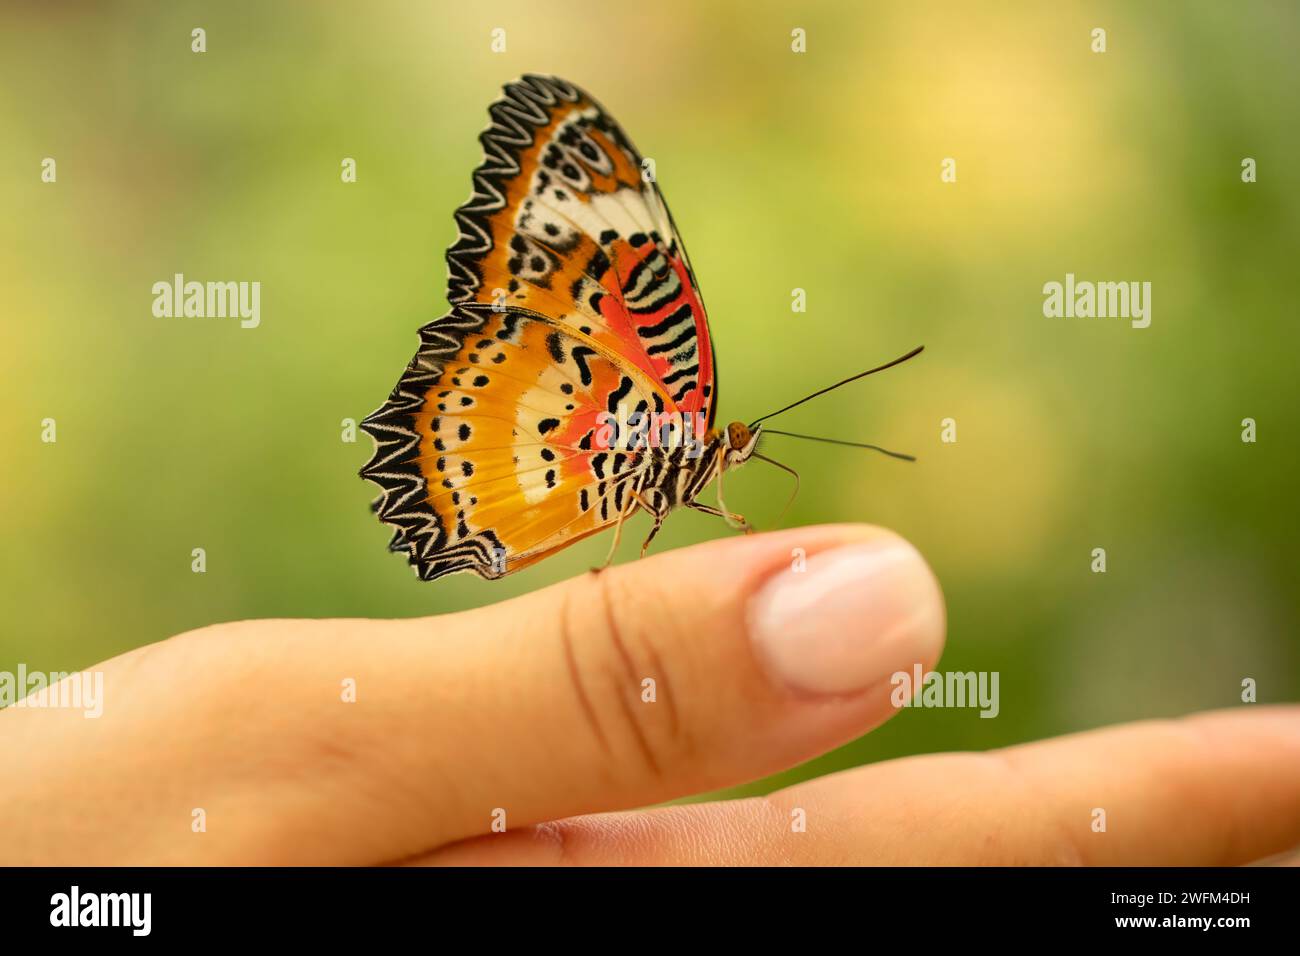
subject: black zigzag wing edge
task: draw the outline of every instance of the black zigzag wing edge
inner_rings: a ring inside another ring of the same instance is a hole
[[[454,214],[460,234],[447,253],[449,312],[419,329],[420,347],[383,405],[363,420],[361,426],[374,440],[376,449],[359,474],[379,486],[381,495],[372,506],[381,520],[395,528],[389,549],[406,553],[418,576],[427,581],[456,571],[471,570],[488,579],[500,577],[507,571],[497,557],[499,542],[490,530],[452,543],[439,515],[429,506],[427,486],[418,464],[420,438],[413,424],[431,385],[436,382],[448,360],[458,353],[465,338],[483,327],[487,317],[458,307],[475,296],[481,281],[474,263],[492,247],[487,217],[505,207],[505,194],[501,183],[520,172],[520,154],[533,144],[537,131],[548,123],[547,109],[561,102],[576,102],[585,95],[574,86],[556,78],[528,75],[505,86],[503,96],[488,109],[493,123],[480,136],[485,158],[473,174],[473,194]]]
[[[479,137],[485,158],[472,175],[473,189],[470,198],[454,212],[460,234],[445,256],[449,267],[448,299],[453,305],[472,298],[479,289],[481,278],[475,268],[475,262],[491,249],[492,240],[486,219],[505,207],[504,183],[520,173],[520,155],[534,144],[537,131],[548,123],[548,110],[562,103],[575,103],[582,99],[594,102],[584,91],[561,79],[530,74],[504,86],[504,95],[488,108],[492,123]]]

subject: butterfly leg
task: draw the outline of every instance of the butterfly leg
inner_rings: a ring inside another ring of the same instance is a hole
[[[659,531],[667,512],[660,512],[650,505],[638,491],[635,496],[640,506],[653,517],[654,523],[652,528],[642,545],[640,557],[644,558],[651,543]]]
[[[640,479],[636,477],[624,508],[620,512],[615,527],[615,535],[609,551],[605,560],[600,566],[591,568],[593,572],[598,573],[611,565],[621,539],[621,536],[624,520],[634,510],[639,498],[638,490],[636,486]]]
[[[743,531],[748,534],[756,531],[742,515],[730,513],[698,502],[692,502],[687,506],[694,510],[717,517],[723,518],[729,526]]]
[[[725,468],[719,467],[717,477],[717,497],[719,508],[707,511],[723,518],[729,527],[743,531],[747,534],[754,534],[754,529],[742,515],[730,513],[726,507],[722,494],[722,476]],[[691,507],[704,511],[706,509],[696,503],[692,503]]]

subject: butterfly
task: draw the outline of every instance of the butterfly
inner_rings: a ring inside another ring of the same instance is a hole
[[[360,474],[382,490],[372,508],[394,531],[389,548],[406,556],[424,581],[465,570],[491,580],[516,572],[610,526],[616,528],[608,565],[629,515],[644,510],[654,522],[640,552],[643,556],[670,511],[681,506],[722,518],[735,529],[752,530],[744,516],[730,512],[722,499],[722,475],[754,457],[785,467],[755,451],[763,429],[759,421],[716,428],[717,369],[704,303],[689,258],[649,164],[610,114],[586,92],[557,77],[527,75],[509,85],[489,110],[491,125],[480,136],[485,158],[473,174],[473,193],[454,213],[460,235],[447,252],[449,312],[419,329],[420,347],[384,404],[361,422],[376,447]],[[703,503],[698,496],[716,480],[718,507]]]

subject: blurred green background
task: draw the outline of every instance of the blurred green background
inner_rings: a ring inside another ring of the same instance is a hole
[[[1001,716],[986,721],[973,710],[907,710],[874,734],[750,791],[845,766],[913,752],[993,746],[1130,719],[1238,704],[1242,678],[1256,678],[1261,702],[1300,698],[1300,560],[1297,540],[1300,157],[1300,11],[1288,3],[995,4],[669,3],[651,4],[7,3],[0,17],[0,263],[3,285],[0,669],[70,670],[208,622],[263,616],[406,616],[475,607],[582,572],[605,553],[608,536],[591,539],[503,583],[462,576],[420,584],[367,508],[375,489],[356,477],[370,440],[341,441],[341,422],[376,408],[415,349],[417,326],[441,314],[453,209],[466,198],[489,102],[520,72],[553,72],[586,87],[618,117],[657,169],[708,301],[721,374],[721,419],[745,418],[924,343],[922,359],[801,408],[781,425],[914,451],[918,464],[774,437],[767,450],[802,471],[803,491],[784,523],[867,521],[897,528],[927,554],[947,593],[951,631],[942,669],[1000,671]],[[262,327],[243,331],[234,320],[154,319],[151,286],[179,272],[192,279],[261,281]],[[1152,282],[1153,323],[1044,318],[1042,286],[1070,272],[1082,279]],[[785,475],[756,465],[729,481],[728,504],[770,528],[790,490]],[[663,550],[731,532],[703,514],[676,513],[657,542]],[[1092,548],[1107,548],[1109,573],[1090,573]],[[357,159],[358,183],[340,183],[341,158]],[[1259,182],[1241,183],[1242,157],[1257,159]],[[1259,442],[1240,441],[1242,418],[1258,420]],[[57,184],[40,182],[42,158],[57,159]],[[942,158],[957,159],[958,182],[940,182]],[[57,419],[58,443],[41,443],[42,419]],[[190,572],[194,547],[207,549],[208,573]],[[1107,29],[1108,52],[1090,51],[1092,28]],[[941,419],[956,419],[958,442],[940,442]],[[190,52],[192,28],[207,30],[207,53]],[[807,290],[808,312],[791,314],[793,288]],[[807,30],[807,53],[791,52],[791,29]],[[490,52],[495,27],[506,29],[507,52]],[[642,516],[622,552],[634,558]]]

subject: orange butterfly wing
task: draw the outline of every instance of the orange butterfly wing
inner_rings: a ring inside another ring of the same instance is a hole
[[[450,313],[421,329],[421,347],[385,404],[362,423],[376,441],[375,455],[361,472],[383,490],[375,509],[395,530],[390,548],[406,552],[422,579],[468,569],[490,579],[515,571],[612,523],[628,507],[641,453],[628,442],[610,447],[599,440],[600,412],[678,412],[712,424],[714,371],[705,313],[682,246],[655,184],[642,182],[640,157],[619,128],[590,97],[561,80],[526,76],[490,109],[494,123],[481,137],[487,158],[475,173],[475,194],[456,214],[462,235],[448,252]]]

